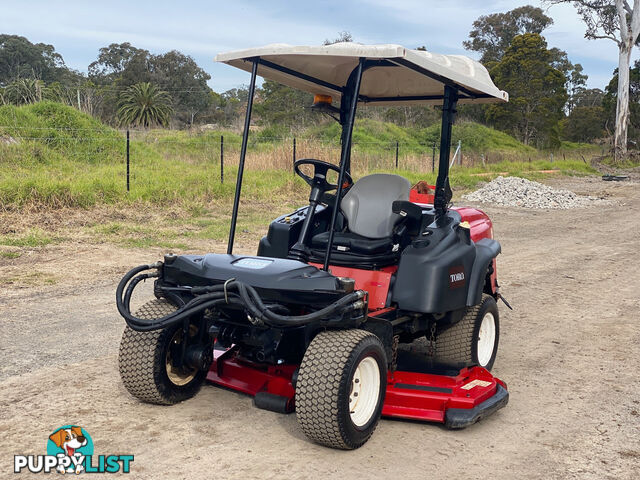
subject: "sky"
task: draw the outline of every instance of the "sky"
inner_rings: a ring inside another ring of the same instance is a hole
[[[528,3],[548,10],[547,14],[554,18],[554,25],[543,33],[549,45],[565,50],[573,63],[580,63],[589,77],[588,86],[592,88],[604,88],[610,80],[618,59],[617,46],[610,40],[584,40],[584,25],[571,5],[547,6],[536,0],[370,0],[287,1],[283,0],[251,1],[247,0],[217,1],[192,0],[188,2],[117,0],[104,2],[69,0],[0,0],[0,32],[25,36],[31,41],[52,44],[69,67],[86,73],[89,64],[97,58],[99,49],[112,43],[127,42],[156,54],[175,49],[192,56],[201,67],[213,77],[208,84],[217,92],[248,84],[249,74],[229,66],[215,63],[213,59],[217,53],[274,43],[317,45],[328,39],[333,39],[342,31],[350,31],[355,41],[366,44],[394,43],[413,48],[424,45],[432,52],[447,54],[465,54],[477,59],[478,54],[464,50],[462,45],[472,27],[473,21],[482,15],[507,11]]]

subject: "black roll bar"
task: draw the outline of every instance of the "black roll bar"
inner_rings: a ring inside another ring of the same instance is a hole
[[[449,167],[452,125],[454,121],[458,96],[458,88],[449,85],[445,85],[444,90],[444,98],[442,111],[441,134],[438,174],[434,199],[434,205],[436,213],[436,219],[442,217],[446,212],[448,204],[451,199],[452,194],[449,182]]]
[[[240,157],[235,192],[234,202],[229,235],[227,254],[232,254],[236,227],[243,176],[250,124],[257,72],[258,63],[259,59],[255,57],[252,61],[252,66],[251,77],[248,95],[247,106]]]
[[[338,210],[343,187],[344,178],[344,174],[349,163],[353,127],[358,100],[365,58],[360,58],[358,65],[350,75],[345,88],[345,94],[348,90],[351,95],[349,108],[346,117],[346,122],[343,127],[341,157],[336,196],[336,201],[333,209],[330,226],[328,243],[324,261],[323,270],[327,271],[328,269],[333,243]]]

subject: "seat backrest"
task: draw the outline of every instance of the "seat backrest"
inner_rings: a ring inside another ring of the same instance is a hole
[[[392,235],[394,225],[402,217],[392,212],[392,203],[396,200],[409,200],[410,181],[400,176],[391,174],[372,174],[359,179],[344,197],[341,203],[341,209],[348,222],[349,231],[368,238],[384,238]]]

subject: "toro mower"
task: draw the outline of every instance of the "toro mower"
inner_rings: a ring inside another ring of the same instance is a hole
[[[496,88],[483,65],[463,56],[448,56],[391,45],[338,44],[314,47],[279,44],[218,55],[216,60],[251,72],[246,113],[227,254],[165,255],[161,262],[136,267],[124,276],[116,291],[117,307],[127,324],[120,343],[119,371],[127,391],[144,402],[171,405],[194,396],[204,381],[253,396],[255,406],[283,413],[295,412],[301,429],[311,440],[334,448],[353,449],[366,443],[382,416],[439,422],[453,429],[468,426],[508,404],[507,385],[490,374],[498,350],[499,324],[496,256],[501,252],[489,218],[478,209],[450,207],[451,191],[448,178],[452,124],[458,103],[507,102],[508,94]],[[332,115],[341,125],[341,154],[338,166],[315,158],[295,161],[296,173],[310,186],[309,205],[273,220],[255,255],[233,254],[233,248],[257,75],[315,94],[313,108]],[[439,170],[432,202],[424,203],[404,177],[388,174],[372,174],[353,181],[350,160],[353,128],[357,105],[440,105],[442,112]],[[153,277],[155,298],[131,314],[130,301],[136,284]]]

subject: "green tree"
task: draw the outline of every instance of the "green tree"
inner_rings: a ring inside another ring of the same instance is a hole
[[[318,115],[312,112],[310,108],[313,102],[313,95],[309,93],[286,86],[274,81],[269,80],[265,80],[259,93],[260,101],[256,103],[255,110],[264,125],[277,125],[293,129],[301,129],[317,121]]]
[[[577,94],[574,99],[575,105],[576,107],[587,106],[591,107],[596,106],[602,106],[605,93],[604,91],[598,88],[594,88],[592,89],[584,89]]]
[[[211,90],[207,83],[211,76],[198,66],[194,59],[174,50],[164,54],[152,56],[150,60],[153,81],[169,91],[172,98],[176,116],[178,120],[191,126],[199,113],[204,112],[209,106],[211,99],[210,95]]]
[[[152,84],[148,82],[142,82],[134,85],[128,88],[120,97],[119,106],[117,114],[119,123],[124,126],[136,126],[149,127],[155,125],[168,125],[172,112],[171,99],[167,92],[162,91]]]
[[[510,101],[505,104],[495,104],[488,106],[486,114],[487,118],[495,127],[506,131],[510,131],[524,143],[529,144],[535,141],[540,145],[553,146],[553,139],[556,138],[558,122],[563,116],[563,109],[568,97],[565,87],[565,77],[560,71],[553,67],[552,56],[543,37],[534,33],[527,33],[515,37],[502,58],[490,72],[496,84],[510,93]]]
[[[530,5],[526,5],[507,12],[480,16],[473,24],[473,28],[469,34],[469,40],[463,42],[464,48],[481,53],[481,63],[489,67],[491,63],[499,61],[516,36],[526,33],[534,33],[539,34],[553,24],[553,19],[544,14],[542,9]]]
[[[220,104],[224,114],[225,125],[234,126],[241,129],[244,115],[243,109],[248,99],[248,88],[244,87],[242,88],[234,88],[222,93],[220,96]]]
[[[432,106],[405,106],[403,107],[372,107],[374,108],[383,109],[382,114],[382,120],[394,123],[398,125],[424,128],[429,126],[438,121],[440,115]],[[366,109],[371,109],[371,106]]]
[[[100,49],[97,60],[89,65],[89,78],[98,85],[109,86],[116,91],[139,83],[148,82],[159,86],[171,96],[173,108],[173,119],[184,124],[191,125],[195,122],[196,116],[206,111],[211,101],[211,89],[206,83],[211,78],[191,57],[174,50],[163,54],[153,55],[148,50],[136,48],[129,43],[113,44]],[[106,94],[104,113],[108,116],[115,112],[119,100],[116,94]]]
[[[557,48],[549,49],[551,55],[553,67],[562,72],[566,80],[566,87],[568,95],[568,99],[566,107],[567,112],[571,112],[575,104],[575,99],[586,87],[587,75],[583,73],[583,68],[581,64],[574,64],[569,60],[566,52]]]
[[[200,121],[204,123],[214,123],[223,126],[241,129],[243,125],[244,115],[244,109],[248,96],[248,88],[234,88],[222,93],[217,93],[211,90],[207,109],[199,115]],[[259,97],[255,100],[259,101]]]
[[[474,23],[468,40],[462,43],[466,49],[476,51],[481,54],[481,62],[490,70],[501,60],[505,52],[516,36],[526,33],[532,33],[539,34],[553,24],[553,19],[545,14],[542,9],[530,5],[526,5],[507,12],[488,15],[479,17]],[[566,110],[570,112],[574,104],[573,97],[586,87],[587,75],[583,73],[583,67],[579,64],[573,64],[568,58],[567,53],[557,48],[550,48],[550,52],[553,66],[563,73],[569,95]],[[486,106],[468,105],[461,107],[461,113],[468,118],[477,121],[482,121],[486,113]]]
[[[61,55],[57,53],[52,45],[40,43],[34,44],[24,37],[15,35],[0,34],[0,86],[5,86],[20,78],[34,78],[47,82],[58,81],[67,75],[72,76],[67,68]]]
[[[562,123],[563,138],[575,142],[591,142],[605,135],[605,109],[601,106],[576,106]]]
[[[122,84],[122,78],[127,70],[129,83],[124,82],[126,86],[142,81],[148,80],[150,73],[150,67],[149,62],[150,52],[146,50],[137,48],[126,42],[121,44],[113,43],[106,47],[100,48],[97,60],[91,63],[88,68],[89,78],[98,83],[106,84],[118,81]]]
[[[100,104],[96,111],[104,122],[117,124],[118,118],[119,92],[137,83],[152,82],[149,62],[150,52],[146,50],[137,48],[126,42],[121,44],[113,43],[100,49],[96,60],[88,66],[88,73],[89,81],[97,88],[93,90],[100,99]]]

